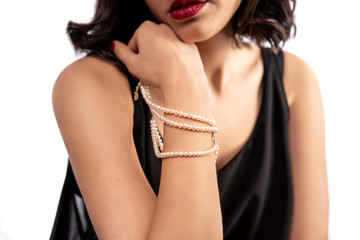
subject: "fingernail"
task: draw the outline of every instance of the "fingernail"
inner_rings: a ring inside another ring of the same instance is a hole
[[[109,45],[109,49],[114,52],[115,46],[115,44],[113,40]]]
[[[139,79],[135,76],[131,74],[131,75],[135,81],[139,81]]]

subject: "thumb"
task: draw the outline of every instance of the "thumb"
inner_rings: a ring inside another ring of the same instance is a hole
[[[136,53],[131,50],[127,45],[119,41],[113,40],[115,41],[112,41],[109,47],[114,53],[119,60],[125,64],[128,69],[132,67],[131,64],[132,60],[136,55]]]

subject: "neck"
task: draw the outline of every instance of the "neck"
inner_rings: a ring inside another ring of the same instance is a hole
[[[240,50],[236,45],[230,26],[226,26],[224,29],[212,38],[206,41],[196,43],[200,53],[202,60],[205,72],[207,76],[210,85],[216,93],[220,93],[225,87],[228,83],[232,76],[232,71],[235,59],[237,59],[237,64],[239,64],[236,56]]]

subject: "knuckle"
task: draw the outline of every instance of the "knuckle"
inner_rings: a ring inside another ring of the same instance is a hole
[[[168,28],[169,26],[168,25],[164,23],[160,23],[159,26],[163,28]]]
[[[142,22],[138,28],[136,30],[134,34],[135,35],[140,36],[144,34],[146,34],[150,31],[154,31],[154,28],[156,24],[148,20],[147,20],[143,22]]]
[[[141,24],[139,27],[140,28],[145,28],[145,29],[153,27],[155,23],[154,23],[151,21],[147,20],[142,23]]]

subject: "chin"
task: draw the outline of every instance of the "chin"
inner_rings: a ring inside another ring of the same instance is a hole
[[[207,40],[213,37],[217,32],[212,29],[203,28],[199,27],[195,28],[190,26],[187,27],[178,29],[173,29],[179,38],[184,42],[189,42],[193,43],[202,42]]]
[[[178,35],[179,39],[180,39],[184,42],[189,43],[194,43],[201,42],[205,41],[209,39],[209,37],[199,34],[180,34]]]

